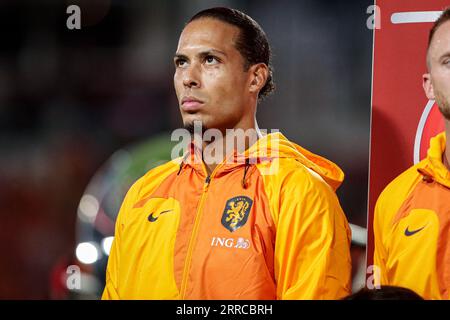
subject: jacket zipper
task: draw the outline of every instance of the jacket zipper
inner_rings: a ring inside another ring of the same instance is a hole
[[[186,292],[189,272],[191,264],[192,257],[194,245],[199,226],[203,212],[203,206],[211,180],[219,166],[218,166],[212,171],[211,175],[207,175],[207,177],[203,186],[203,190],[199,205],[195,216],[194,225],[189,242],[187,255],[185,261],[183,272],[181,287],[180,293],[181,299],[185,299]],[[206,168],[204,171],[206,172]]]

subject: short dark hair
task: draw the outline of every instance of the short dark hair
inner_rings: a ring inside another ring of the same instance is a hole
[[[429,33],[428,42],[428,48],[429,48],[432,41],[434,35],[437,29],[444,23],[448,21],[450,21],[450,7],[447,7],[440,16],[435,22]]]
[[[380,286],[380,289],[375,288],[373,289],[363,288],[349,296],[342,299],[344,300],[424,300],[422,297],[412,290],[407,288],[396,286]]]
[[[246,72],[250,66],[259,63],[264,63],[268,66],[269,74],[265,84],[258,94],[258,98],[261,99],[267,96],[274,91],[273,68],[271,62],[272,55],[268,39],[265,33],[258,23],[249,16],[239,10],[223,7],[214,7],[199,12],[190,19],[188,23],[201,18],[213,18],[237,27],[241,31],[236,41],[235,46],[245,60],[244,69]]]

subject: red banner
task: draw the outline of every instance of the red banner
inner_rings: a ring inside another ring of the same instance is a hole
[[[449,0],[379,0],[376,2],[378,17],[374,37],[371,126],[370,162],[368,212],[368,231],[367,266],[372,265],[373,257],[373,236],[372,223],[374,206],[379,195],[386,185],[402,172],[424,157],[428,148],[429,138],[444,130],[444,122],[434,101],[429,101],[425,95],[422,85],[422,75],[427,72],[426,63],[426,53],[429,31],[442,10],[449,5]]]

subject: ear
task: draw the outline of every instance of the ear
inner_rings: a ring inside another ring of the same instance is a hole
[[[423,87],[426,95],[429,100],[435,100],[435,98],[433,86],[431,79],[430,73],[427,73],[422,76],[423,78]]]
[[[249,70],[250,78],[250,82],[249,91],[252,93],[256,93],[257,95],[259,91],[263,88],[267,81],[269,73],[269,70],[266,64],[262,63],[252,65]]]

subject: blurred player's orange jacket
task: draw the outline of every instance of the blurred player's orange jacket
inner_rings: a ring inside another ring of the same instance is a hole
[[[392,285],[410,288],[427,299],[449,299],[450,281],[450,173],[443,164],[442,159],[446,144],[445,133],[442,133],[431,139],[430,146],[426,158],[400,175],[386,187],[377,201],[375,210],[374,223],[375,248],[374,259],[375,265],[380,267],[379,278],[375,272],[376,279],[381,281],[381,285]]]
[[[115,237],[109,258],[103,299],[337,299],[350,293],[351,263],[349,249],[351,237],[347,221],[334,192],[343,180],[343,172],[334,164],[290,142],[280,133],[273,133],[265,136],[242,154],[233,153],[234,161],[227,161],[217,166],[208,178],[203,163],[191,162],[195,155],[200,157],[198,149],[192,148],[187,157],[169,162],[150,171],[133,185],[125,197],[116,224]]]

